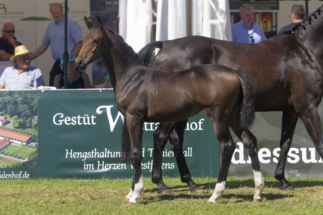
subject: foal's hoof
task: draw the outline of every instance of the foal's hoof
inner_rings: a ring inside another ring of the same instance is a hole
[[[136,203],[130,201],[129,200],[128,205],[132,205]]]
[[[207,204],[212,205],[216,204],[216,202],[210,201],[208,201]]]
[[[261,202],[262,201],[261,197],[260,199],[255,198],[254,197],[253,202]]]
[[[170,189],[167,189],[157,192],[161,194],[164,195],[173,195],[172,191]]]
[[[280,187],[281,190],[285,190],[289,191],[294,190],[293,186],[289,185],[291,186],[283,187],[284,186]]]

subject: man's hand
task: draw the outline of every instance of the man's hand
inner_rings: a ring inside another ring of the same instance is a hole
[[[8,42],[15,48],[17,46],[15,41],[14,37],[9,37],[11,38],[7,38]]]

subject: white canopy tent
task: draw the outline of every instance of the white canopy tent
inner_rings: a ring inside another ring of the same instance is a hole
[[[191,35],[201,35],[223,40],[231,40],[231,28],[229,6],[228,0],[192,0],[188,5],[186,0],[120,0],[119,7],[120,23],[119,21],[120,34],[131,47],[137,52],[144,46],[152,41],[151,37],[152,25],[156,24],[156,36],[153,40],[169,40],[183,37]],[[153,3],[157,3],[156,23],[153,22],[154,11],[152,7]],[[187,11],[192,11],[192,14],[187,14]],[[187,29],[192,29],[192,32],[188,32]],[[191,6],[191,10],[187,9]],[[191,19],[191,23],[187,21]]]

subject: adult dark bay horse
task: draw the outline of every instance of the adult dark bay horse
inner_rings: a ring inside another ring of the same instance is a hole
[[[145,66],[140,60],[135,52],[117,35],[110,31],[103,29],[102,19],[98,17],[98,22],[94,25],[85,18],[85,22],[89,32],[83,39],[83,45],[75,62],[80,69],[85,69],[87,65],[100,57],[104,58],[115,94],[117,108],[126,118],[125,124],[129,132],[131,148],[130,156],[133,167],[133,180],[131,190],[127,196],[129,203],[134,203],[143,191],[143,185],[141,168],[142,150],[142,130],[144,122],[170,122],[183,120],[204,110],[211,121],[220,144],[221,154],[221,167],[217,184],[213,194],[207,202],[215,203],[217,198],[224,192],[226,179],[230,163],[235,147],[228,125],[230,118],[238,118],[241,122],[236,126],[245,131],[254,119],[254,107],[252,87],[251,81],[246,74],[226,67],[211,64],[173,73],[166,72]],[[261,174],[257,155],[254,152],[253,160],[258,164],[255,169],[255,190],[254,200],[261,200],[261,195],[264,185]],[[169,130],[174,129],[170,126]]]
[[[146,62],[150,61],[152,52],[157,48],[161,49],[154,61],[154,67],[164,71],[175,72],[184,70],[204,64],[221,64],[247,73],[252,81],[254,88],[256,111],[283,111],[281,138],[280,144],[281,150],[274,177],[281,182],[281,189],[293,189],[292,185],[286,180],[284,172],[286,157],[291,145],[295,128],[298,118],[302,120],[319,154],[323,159],[323,136],[317,106],[321,103],[323,80],[323,16],[321,15],[322,7],[320,7],[305,20],[291,31],[278,35],[258,44],[240,44],[198,36],[194,36],[163,42],[153,42],[144,47],[137,55]],[[186,121],[182,121],[176,126],[169,139],[172,145],[180,145],[174,148],[174,153],[178,155],[177,159],[182,181],[188,183],[191,191],[197,186],[190,176],[182,151],[183,134]],[[162,151],[167,141],[166,131],[160,126],[156,131],[152,180],[159,186],[161,192],[169,189],[162,180],[160,167],[162,156]],[[252,140],[256,146],[256,139],[249,132],[245,132],[244,136],[237,130],[231,127],[246,147],[246,141]]]

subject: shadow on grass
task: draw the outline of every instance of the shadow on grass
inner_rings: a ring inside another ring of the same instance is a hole
[[[309,187],[322,186],[323,188],[323,181],[316,181],[312,179],[296,179],[296,181],[288,179],[287,179],[291,184],[294,188],[304,188]],[[235,189],[233,188],[247,187],[254,188],[255,184],[253,179],[244,180],[243,181],[239,180],[236,181],[232,180],[226,182],[226,188]],[[278,180],[276,181],[266,181],[265,179],[265,187],[274,188],[280,189],[281,184]],[[209,183],[199,184],[199,186],[203,189],[208,189],[212,188],[214,189],[216,184],[216,180],[214,183]]]
[[[181,192],[186,191],[190,192],[189,190],[189,186],[184,183],[182,184],[184,185],[170,186],[169,185],[169,189],[173,192],[176,190],[179,190],[180,188]],[[150,189],[146,189],[145,187],[145,192],[149,192],[151,193],[158,192],[159,189],[156,184],[156,188]]]
[[[204,199],[206,203],[207,201],[211,196],[211,194],[207,193],[202,193],[204,194],[199,193],[199,195],[186,194],[182,194],[176,195],[176,192],[175,195],[161,195],[157,197],[143,197],[141,201],[141,204],[145,204],[145,205],[150,203],[157,202],[169,201],[173,200],[175,201],[179,199],[184,199],[188,200],[191,199],[193,200]],[[253,194],[225,194],[225,193],[217,200],[219,203],[224,200],[227,201],[231,201],[229,200],[235,199],[234,201],[235,203],[244,202],[248,202],[252,203],[253,201]],[[262,197],[264,201],[269,201],[293,197],[294,195],[273,194],[272,193],[268,194],[263,194]]]
[[[244,187],[254,188],[255,186],[254,181],[253,179],[233,180],[235,179],[226,182],[226,188],[229,189],[234,189]],[[311,179],[308,180],[304,179],[296,179],[296,181],[292,180],[289,181],[291,184],[295,189],[300,188],[313,187],[318,186],[322,186],[323,188],[323,181],[314,181]],[[202,190],[206,191],[215,189],[216,181],[217,181],[215,178],[214,182],[210,183],[206,183],[198,184]],[[186,191],[190,192],[189,191],[189,186],[184,183],[182,184],[184,185],[171,186],[169,187],[172,192],[176,192],[176,190],[180,190],[181,192]],[[279,181],[266,181],[265,179],[265,188],[275,188],[280,189],[281,185]],[[145,190],[145,192],[152,192],[150,193],[158,192],[158,188],[156,185],[156,188],[150,189]]]
[[[227,200],[234,198],[239,199],[237,200],[245,202],[248,201],[252,202],[253,200],[253,194],[247,194],[243,195],[239,194],[227,194],[227,196],[224,192],[224,195],[220,197],[224,199],[229,199]],[[263,201],[264,200],[275,200],[279,199],[290,198],[294,196],[295,195],[291,195],[275,194],[271,193],[269,194],[262,194]]]

